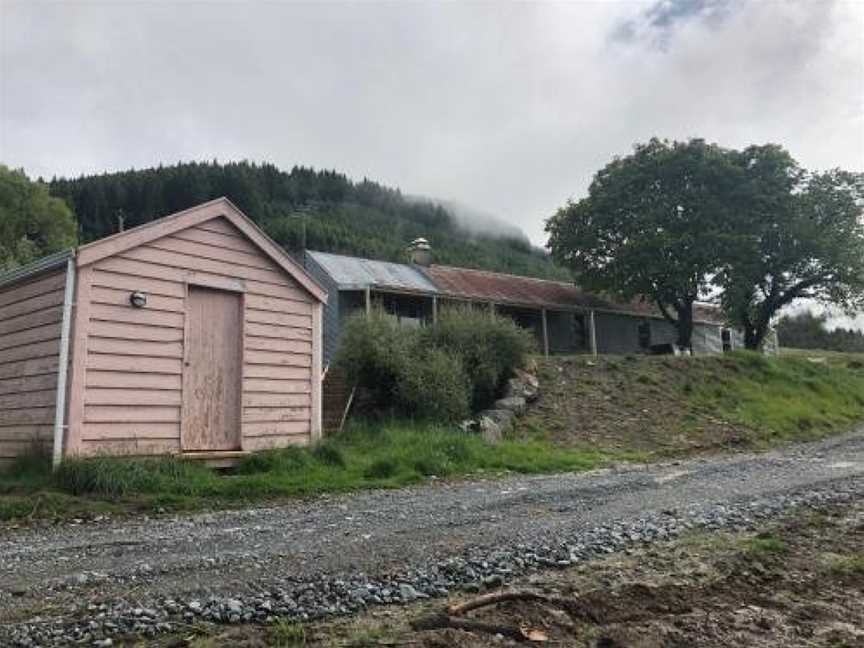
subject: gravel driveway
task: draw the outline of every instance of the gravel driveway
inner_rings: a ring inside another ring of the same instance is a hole
[[[301,619],[352,612],[374,604],[403,602],[447,593],[450,589],[493,587],[520,573],[551,566],[564,566],[634,544],[674,537],[688,528],[747,528],[794,507],[858,498],[864,494],[864,429],[848,435],[768,453],[619,468],[587,473],[455,483],[436,483],[408,489],[322,498],[274,508],[68,525],[52,528],[0,531],[0,645],[57,645],[72,642],[104,646],[123,634],[151,635],[201,620],[240,623],[284,616]]]

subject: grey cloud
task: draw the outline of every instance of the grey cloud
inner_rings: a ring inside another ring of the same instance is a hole
[[[700,136],[732,147],[775,140],[786,146],[806,166],[864,169],[864,9],[860,3],[756,2],[488,4],[440,3],[64,2],[0,0],[0,160],[36,175],[72,175],[194,159],[248,159],[340,169],[357,178],[369,177],[411,193],[471,206],[522,228],[536,244],[544,243],[543,220],[569,198],[582,196],[593,173],[614,155],[627,153],[634,142],[654,136],[677,138]],[[635,35],[626,44],[609,36],[629,22]],[[658,33],[668,34],[668,47],[658,50],[655,41]]]

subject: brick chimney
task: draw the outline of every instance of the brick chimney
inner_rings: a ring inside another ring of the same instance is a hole
[[[432,261],[432,254],[431,247],[427,239],[423,238],[417,238],[408,246],[408,250],[410,262],[414,264],[426,267],[430,266]]]

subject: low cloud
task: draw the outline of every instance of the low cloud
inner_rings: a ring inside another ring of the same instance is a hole
[[[864,169],[864,5],[856,2],[764,2],[685,0],[652,3],[376,4],[51,2],[2,0],[0,10],[0,160],[38,176],[73,175],[188,160],[247,159],[339,169],[356,178],[369,177],[411,193],[449,200],[486,212],[524,230],[535,244],[544,243],[543,220],[569,198],[583,196],[593,173],[612,157],[653,136],[683,139],[694,135],[732,147],[771,141],[785,145],[806,167]]]

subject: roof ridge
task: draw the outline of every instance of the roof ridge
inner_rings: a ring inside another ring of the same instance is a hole
[[[441,264],[431,264],[430,269],[438,268],[455,270],[460,271],[467,271],[480,274],[493,275],[504,277],[512,277],[517,279],[524,280],[555,284],[575,288],[581,291],[581,287],[572,282],[522,275],[512,273],[508,273],[491,270],[454,266]]]

